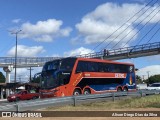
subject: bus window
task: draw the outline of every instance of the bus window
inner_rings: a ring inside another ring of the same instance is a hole
[[[104,68],[104,64],[102,63],[98,63],[98,71],[100,72],[104,72],[105,71]]]
[[[114,65],[110,64],[104,63],[104,71],[107,72],[114,72],[115,68],[114,69]]]
[[[98,72],[98,63],[94,62],[88,62],[88,72]]]
[[[55,70],[58,69],[59,65],[59,61],[56,60],[56,61],[47,62],[44,66],[42,70],[43,71],[51,70]]]
[[[71,73],[67,73],[62,72],[58,73],[58,78],[60,83],[58,84],[63,85],[68,84],[70,80]]]
[[[104,72],[109,72],[109,68],[108,64],[104,63],[103,64],[103,68]]]
[[[75,58],[71,59],[64,59],[61,61],[61,65],[60,69],[68,71],[72,71],[74,65],[76,60]]]
[[[119,73],[121,72],[121,66],[117,64],[115,64],[114,67],[114,72]]]
[[[87,62],[83,61],[79,61],[76,69],[76,72],[87,72],[88,71],[88,67]]]

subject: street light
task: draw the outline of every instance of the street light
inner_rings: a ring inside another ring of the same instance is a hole
[[[16,43],[15,56],[15,70],[14,83],[16,83],[16,74],[17,62],[17,42],[18,34],[23,30],[18,30],[15,32],[11,32],[11,34],[15,34],[16,36]]]

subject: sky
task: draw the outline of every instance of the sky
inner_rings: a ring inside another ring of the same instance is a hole
[[[106,0],[45,0],[0,0],[0,38],[1,42],[0,47],[0,57],[11,57],[15,56],[15,34],[10,34],[19,30],[23,30],[18,34],[18,57],[63,57],[102,51],[104,48],[111,49],[123,47],[127,47],[137,45],[156,42],[160,42],[159,37],[160,31],[157,30],[160,28],[160,1],[154,0]],[[131,62],[135,64],[135,67],[139,69],[137,73],[138,75],[147,77],[147,70],[151,74],[149,75],[160,74],[160,55],[146,57],[136,58],[121,60],[119,61],[126,62]],[[21,69],[18,69],[18,76],[29,76],[29,71],[25,68]],[[40,71],[42,68],[34,68],[33,74]],[[14,70],[11,75],[13,74]]]

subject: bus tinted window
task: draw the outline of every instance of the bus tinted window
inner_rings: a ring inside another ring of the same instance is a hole
[[[79,61],[77,67],[76,72],[84,72],[88,71],[88,67],[87,62],[83,61]]]
[[[123,73],[134,72],[134,67],[132,66],[120,64],[104,63],[95,62],[83,61],[79,61],[77,67],[76,71],[81,72],[108,72],[119,73]]]
[[[96,62],[87,62],[88,66],[88,70],[86,71],[91,72],[98,72],[98,63]]]
[[[128,66],[126,65],[117,64],[113,65],[115,66],[115,71],[113,72],[116,72],[119,73],[117,72],[122,73],[127,73],[128,71]]]
[[[43,71],[51,70],[55,70],[58,69],[59,65],[59,61],[55,60],[57,61],[48,62],[45,64],[42,70]]]
[[[70,58],[66,59],[62,59],[61,64],[60,70],[61,69],[68,71],[72,71],[73,67],[75,63],[76,59],[74,58],[70,59],[72,58],[68,59]]]
[[[104,63],[103,64],[103,68],[104,72],[112,72],[113,68],[111,65]]]

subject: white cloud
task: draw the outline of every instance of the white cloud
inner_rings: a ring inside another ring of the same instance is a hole
[[[17,24],[18,23],[22,20],[20,19],[13,19],[12,22]]]
[[[22,24],[20,28],[24,33],[19,36],[22,38],[27,38],[32,39],[36,41],[46,42],[50,42],[54,40],[55,38],[60,37],[66,37],[70,35],[70,32],[73,30],[69,27],[65,28],[61,28],[62,24],[63,26],[63,21],[54,19],[49,19],[45,21],[39,21],[35,24],[31,24],[30,22],[24,23]]]
[[[18,45],[17,48],[17,56],[20,57],[34,57],[41,53],[45,52],[44,48],[42,47],[44,46],[33,46],[31,47],[22,45]],[[8,51],[7,55],[10,56],[15,56],[15,46],[13,47]]]
[[[95,51],[93,51],[90,49],[88,49],[83,47],[79,47],[81,48],[78,48],[74,50],[68,51],[70,52],[66,52],[65,51],[64,56],[73,56],[86,54],[94,52]]]
[[[134,25],[140,23],[153,9],[157,8],[157,5],[154,6],[150,8],[149,11],[144,14],[141,14],[147,9],[148,9],[147,7],[140,13],[136,15],[135,16],[132,20],[126,23],[125,22],[130,18],[136,13],[144,7],[144,5],[140,4],[130,4],[126,3],[121,5],[119,5],[115,3],[106,3],[99,6],[93,11],[87,14],[82,18],[81,22],[76,24],[76,27],[79,32],[81,36],[81,38],[79,36],[74,39],[73,37],[74,43],[77,38],[81,39],[84,38],[84,42],[87,44],[91,44],[99,42],[101,42],[108,37],[115,31],[116,31],[106,42],[110,42],[111,41],[115,43],[117,43],[120,39],[124,40],[120,44],[124,43],[130,39],[135,35],[135,36],[133,39],[134,41],[137,37],[136,32],[139,30],[135,29],[134,30]],[[154,23],[159,21],[160,19],[160,13],[158,13],[150,22],[150,23]],[[146,19],[140,24],[145,24],[159,9],[160,11],[160,8],[158,8]],[[126,24],[123,27],[117,31],[116,30],[124,23]],[[137,18],[139,18],[135,23],[134,22]],[[125,29],[125,32],[121,32],[124,31]],[[120,35],[119,36],[119,37],[116,36]],[[116,39],[115,40],[115,41],[112,40]],[[127,26],[130,25],[129,27]]]
[[[17,82],[29,82],[30,77],[30,73],[29,68],[17,68],[17,72],[16,73],[17,73],[16,78],[17,78]],[[33,70],[31,72],[31,77],[34,77],[35,74],[41,72],[42,71],[42,67],[34,67],[32,68]],[[14,72],[15,72],[14,69],[11,73],[11,81],[14,81]]]
[[[135,73],[138,75],[142,77],[144,74],[144,79],[147,79],[148,77],[148,73],[147,73],[149,70],[149,76],[160,74],[160,65],[150,65],[152,66],[148,66],[140,69]]]

